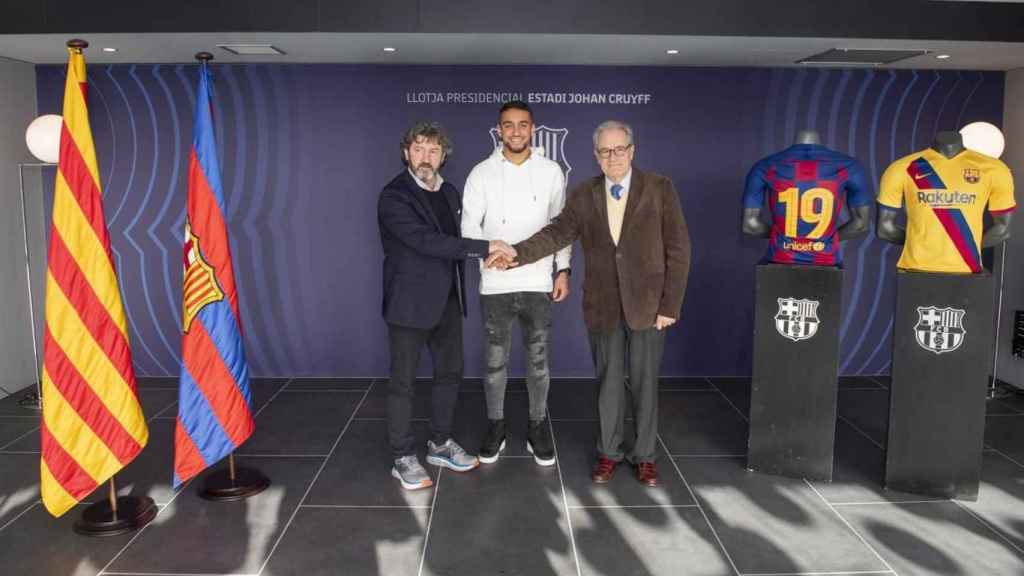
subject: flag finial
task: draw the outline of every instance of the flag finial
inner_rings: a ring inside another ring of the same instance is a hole
[[[80,52],[89,46],[89,43],[85,40],[75,38],[77,39],[71,39],[67,41],[66,46],[69,48],[76,50]]]
[[[195,59],[200,62],[205,64],[214,59],[213,53],[202,51],[195,54]]]

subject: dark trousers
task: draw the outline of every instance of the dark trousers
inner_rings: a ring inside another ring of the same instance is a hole
[[[608,332],[590,332],[589,337],[599,388],[598,404],[600,427],[597,449],[599,453],[612,460],[620,461],[625,458],[634,463],[655,461],[657,449],[658,375],[664,344],[664,332],[652,328],[636,331],[630,329],[623,320],[618,329]],[[636,425],[636,440],[630,454],[626,455],[623,448],[624,428],[627,404],[631,401]]]
[[[431,436],[436,445],[443,443],[450,437],[459,388],[463,377],[463,357],[462,316],[457,298],[453,295],[449,299],[439,323],[431,329],[419,329],[388,324],[390,351],[390,376],[388,394],[388,426],[390,447],[395,458],[416,454],[415,438],[411,428],[412,405],[416,372],[422,348],[426,344],[432,359],[433,371],[431,425]]]

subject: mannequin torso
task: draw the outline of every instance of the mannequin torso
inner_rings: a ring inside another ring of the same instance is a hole
[[[848,207],[850,219],[837,230],[840,239],[844,240],[861,236],[869,229],[870,205],[854,207]],[[741,228],[744,234],[761,238],[769,238],[771,230],[771,225],[763,220],[761,215],[762,209],[749,207],[743,210]],[[798,131],[793,145],[821,145],[821,140],[820,134],[814,130],[807,129]]]
[[[906,237],[906,228],[897,222],[898,210],[880,209],[877,211],[876,228],[876,234],[880,239],[899,245],[904,244]],[[992,223],[982,234],[982,247],[990,247],[998,245],[1009,238],[1012,219],[1012,213],[1006,212],[992,215]],[[936,133],[930,148],[948,159],[954,158],[966,149],[961,133],[952,131],[944,131]]]

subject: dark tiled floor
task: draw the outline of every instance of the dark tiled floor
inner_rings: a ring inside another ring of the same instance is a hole
[[[746,454],[747,436],[746,416],[738,410],[726,396],[718,391],[691,391],[685,392],[662,392],[659,396],[659,430],[669,452],[673,455],[698,456],[740,455]]]
[[[220,503],[214,505],[195,496],[195,483],[185,488],[168,504],[154,523],[141,532],[132,544],[108,567],[110,572],[203,573],[256,573],[269,556],[271,549],[282,534],[289,518],[298,505],[311,478],[323,460],[319,458],[295,458],[287,457],[248,459],[241,455],[237,460],[240,466],[256,466],[274,481],[272,486],[265,491],[242,502],[231,504]]]
[[[302,507],[298,511],[284,538],[261,574],[265,576],[308,576],[317,574],[344,575],[402,575],[418,573],[430,510],[425,508],[362,509],[340,508]]]
[[[423,572],[435,576],[461,574],[515,574],[543,576],[575,572],[575,562],[557,467],[539,467],[530,459],[513,458],[470,474],[459,474],[445,470],[440,473]]]
[[[698,507],[681,508],[595,508],[571,510],[571,517],[582,575],[648,575],[656,576],[723,575],[735,573]]]
[[[722,458],[704,459],[681,458],[675,460],[683,476],[689,480],[700,501],[708,512],[710,523],[715,528],[741,573],[788,573],[807,570],[810,566],[821,572],[847,572],[885,570],[884,566],[845,525],[814,489],[802,480],[757,474],[746,470],[743,459]]]
[[[889,394],[887,389],[879,389],[875,390],[863,389],[845,390],[841,389],[838,394],[839,398],[837,409],[837,416],[840,421],[848,425],[880,447],[884,449],[887,442],[888,422]]]
[[[324,455],[329,452],[345,423],[353,413],[365,393],[358,391],[339,391],[289,390],[285,389],[256,416],[256,430],[251,437],[240,449],[241,454],[305,455]]]
[[[38,435],[33,433],[39,428],[38,417],[31,418],[15,417],[0,417],[0,449],[7,450],[22,450],[34,446],[38,450]],[[34,444],[32,444],[32,440],[28,440],[30,437],[34,439]]]
[[[176,492],[170,486],[176,379],[141,379],[140,394],[152,431],[148,447],[117,477],[121,492],[151,495],[162,509],[155,522],[133,535],[97,540],[78,537],[70,529],[82,506],[55,520],[38,503],[38,417],[16,405],[20,394],[0,400],[0,574],[65,575],[247,574],[265,576],[337,574],[352,575],[562,575],[624,576],[641,575],[861,574],[1024,575],[1024,398],[1012,396],[989,402],[980,497],[977,502],[953,502],[883,489],[889,382],[884,376],[840,379],[834,482],[812,482],[753,473],[745,468],[749,382],[742,378],[665,378],[659,400],[662,487],[650,490],[639,485],[625,466],[607,486],[594,486],[589,480],[596,429],[595,385],[592,379],[553,380],[548,404],[559,457],[558,466],[539,468],[524,450],[529,399],[521,378],[511,381],[504,406],[512,437],[501,461],[465,475],[429,467],[437,483],[434,489],[404,493],[389,476],[385,379],[253,379],[257,434],[239,450],[239,464],[259,468],[272,478],[273,487],[246,502],[219,505],[197,499],[195,482]],[[487,425],[484,396],[479,381],[469,381],[460,393],[454,435],[475,452]],[[419,383],[414,426],[421,447],[429,434],[429,382]]]

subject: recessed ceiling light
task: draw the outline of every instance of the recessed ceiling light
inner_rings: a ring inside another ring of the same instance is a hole
[[[835,48],[797,60],[795,63],[813,65],[836,66],[878,66],[892,64],[899,61],[928,54],[928,50],[876,49],[863,49]]]
[[[385,52],[396,52],[396,48],[392,47],[384,47],[383,50]]]
[[[936,58],[941,60],[948,59],[951,57],[949,54],[939,54],[935,56],[937,57]]]
[[[673,55],[678,54],[680,50],[676,49],[667,49],[666,52],[666,54]]]
[[[101,49],[103,50],[101,51],[109,53],[114,53],[118,51],[118,49],[113,47],[105,47]]]
[[[217,44],[219,48],[233,54],[246,56],[251,55],[286,55],[284,51],[269,44]]]

